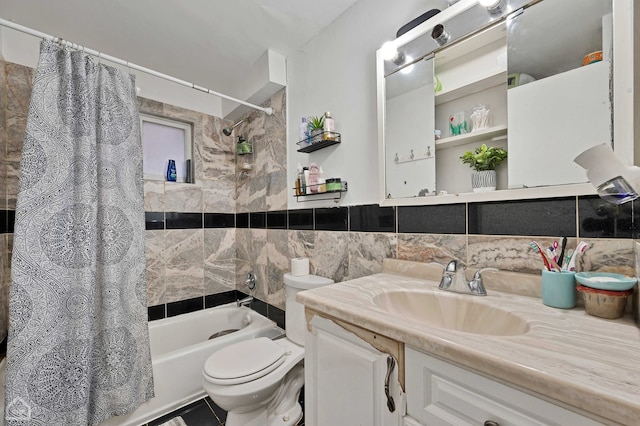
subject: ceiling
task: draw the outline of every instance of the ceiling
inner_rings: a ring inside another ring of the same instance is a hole
[[[233,89],[241,86],[243,76],[268,48],[288,58],[358,0],[324,0],[320,2],[307,0],[170,0],[1,0],[0,5],[0,17],[37,30],[184,80],[234,97]]]

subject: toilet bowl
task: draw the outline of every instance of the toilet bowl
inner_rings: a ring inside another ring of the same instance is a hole
[[[304,382],[303,360],[304,356],[304,333],[306,325],[304,314],[304,306],[295,301],[296,294],[300,291],[333,283],[333,280],[313,275],[295,276],[286,273],[284,277],[286,298],[286,338],[273,340],[263,337],[236,343],[223,348],[211,355],[205,363],[203,371],[203,388],[216,404],[227,412],[226,426],[295,426],[302,417],[302,409],[298,401],[299,394]]]

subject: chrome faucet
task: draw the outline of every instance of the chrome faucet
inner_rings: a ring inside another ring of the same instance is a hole
[[[484,287],[481,274],[485,271],[499,271],[495,268],[482,268],[476,271],[471,281],[466,280],[465,270],[464,266],[458,266],[457,261],[452,259],[445,267],[443,273],[439,286],[440,289],[454,292],[481,296],[485,296],[487,293]]]
[[[249,308],[254,299],[252,296],[248,296],[244,298],[236,301],[238,307],[244,306]]]

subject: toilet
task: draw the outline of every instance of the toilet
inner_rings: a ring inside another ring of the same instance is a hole
[[[314,275],[295,276],[286,272],[284,279],[286,302],[286,338],[274,340],[265,337],[261,337],[236,343],[223,348],[211,355],[205,362],[203,374],[203,387],[212,400],[220,407],[227,411],[226,426],[295,426],[302,417],[302,409],[298,401],[299,394],[304,382],[303,360],[304,356],[304,340],[306,325],[304,306],[295,300],[298,292],[330,284],[335,281]]]

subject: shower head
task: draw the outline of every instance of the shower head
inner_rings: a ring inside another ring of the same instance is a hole
[[[242,123],[246,120],[249,120],[247,119],[243,119],[236,123],[231,127],[226,127],[222,130],[223,132],[226,136],[230,136],[232,133],[233,129]]]

